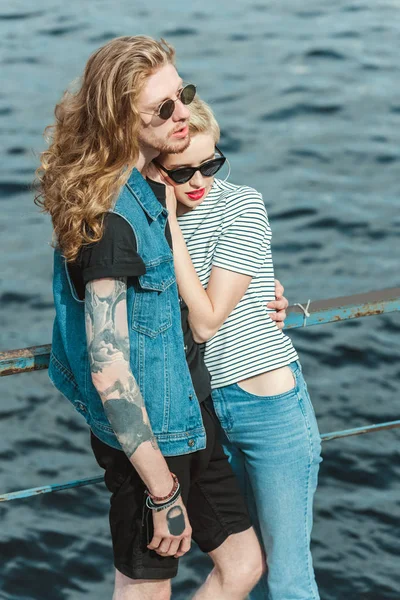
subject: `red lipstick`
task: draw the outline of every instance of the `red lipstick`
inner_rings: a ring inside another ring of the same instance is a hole
[[[186,193],[189,198],[193,200],[199,200],[203,197],[205,192],[205,188],[200,188],[202,189],[199,189],[189,193]]]

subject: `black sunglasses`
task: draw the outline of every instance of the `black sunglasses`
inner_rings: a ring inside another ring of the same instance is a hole
[[[208,160],[197,167],[181,167],[169,170],[155,160],[153,162],[167,174],[176,184],[183,184],[188,182],[198,170],[205,177],[212,177],[221,169],[225,162],[226,158],[216,145],[216,149],[220,154],[221,156]]]
[[[157,111],[152,112],[139,111],[144,114],[148,114],[159,117],[164,120],[168,120],[174,112],[175,108],[175,104],[178,99],[185,105],[189,105],[193,100],[196,94],[196,86],[192,84],[188,84],[182,88],[178,91],[176,100],[170,99],[165,100],[159,107]]]

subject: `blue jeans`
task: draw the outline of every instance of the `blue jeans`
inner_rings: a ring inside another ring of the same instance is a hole
[[[223,445],[243,491],[253,524],[267,555],[268,572],[250,594],[250,600],[320,600],[314,574],[310,549],[313,499],[317,484],[321,448],[320,437],[315,415],[302,373],[300,363],[296,361],[290,365],[295,379],[295,388],[285,393],[274,396],[255,396],[235,384],[213,390],[212,397],[215,410],[223,429]]]

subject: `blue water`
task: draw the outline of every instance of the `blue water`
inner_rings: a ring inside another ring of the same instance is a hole
[[[200,94],[211,103],[223,130],[221,146],[232,162],[232,182],[251,184],[263,193],[273,230],[273,249],[277,273],[291,302],[300,302],[398,286],[400,217],[399,206],[400,126],[399,1],[320,0],[267,2],[244,0],[238,3],[205,0],[201,3],[109,1],[4,1],[0,2],[0,114],[1,156],[0,169],[1,333],[0,350],[50,343],[53,313],[51,287],[51,228],[48,218],[39,213],[28,188],[38,163],[37,154],[44,146],[42,131],[52,120],[52,109],[69,82],[80,74],[90,53],[113,36],[141,33],[164,37],[176,47],[179,70],[185,79],[197,84]],[[387,600],[400,598],[399,551],[400,496],[399,431],[325,443],[316,507],[313,547],[317,576],[323,600]],[[97,485],[0,505],[0,598],[18,600],[111,600],[112,559],[107,520],[108,495],[103,485]],[[322,432],[399,418],[400,320],[398,314],[299,330],[292,336],[301,356]],[[0,383],[0,452],[1,492],[84,477],[100,472],[90,452],[86,424],[51,386],[44,372],[5,378]],[[195,549],[182,562],[175,589],[176,600],[187,600],[209,570],[209,561]]]

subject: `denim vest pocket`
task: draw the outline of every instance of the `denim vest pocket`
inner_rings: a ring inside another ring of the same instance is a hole
[[[155,337],[167,329],[172,326],[172,318],[171,303],[168,291],[164,292],[138,290],[135,295],[132,312],[132,328],[138,332],[146,335],[150,337]]]
[[[172,256],[155,261],[146,263],[146,273],[140,276],[139,279],[140,287],[147,290],[165,291],[170,285],[176,281]]]
[[[146,274],[139,278],[140,287],[136,289],[132,310],[132,328],[138,332],[153,338],[172,326],[171,287],[175,282],[175,277],[173,269],[173,261],[169,260],[152,267],[145,266],[147,269]]]

